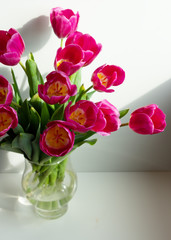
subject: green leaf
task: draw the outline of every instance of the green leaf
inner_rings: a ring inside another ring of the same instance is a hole
[[[76,102],[80,100],[86,100],[86,94],[84,84],[82,84],[79,89],[78,94],[77,92]]]
[[[41,129],[44,129],[50,119],[50,116],[48,108],[46,103],[44,102],[43,101],[41,112]]]
[[[120,115],[120,119],[126,115],[129,111],[129,109],[127,109],[119,111]]]
[[[18,135],[19,134],[24,132],[24,130],[20,124],[18,124],[16,128],[13,129],[14,134]]]
[[[30,88],[30,97],[33,97],[38,91],[38,87],[39,81],[37,77],[37,66],[35,62],[32,60],[30,59],[26,61],[26,69],[28,77],[28,81]]]
[[[61,157],[52,157],[47,155],[41,151],[40,154],[40,163],[42,164],[47,162],[48,164],[49,159],[54,165],[54,163],[58,163],[62,161],[68,157],[72,152],[73,151],[75,150],[73,148],[69,153]]]
[[[35,133],[36,133],[41,121],[40,117],[36,110],[32,107],[30,109],[30,123],[29,130],[27,130],[35,135]]]
[[[50,120],[52,121],[57,120],[63,120],[64,111],[65,105],[66,104],[62,104],[58,106],[58,107],[53,114]]]
[[[42,106],[44,102],[39,96],[37,92],[31,99],[29,102],[35,109],[41,116],[41,114]]]
[[[70,79],[71,83],[76,85],[77,86],[77,90],[80,88],[81,84],[81,69],[79,69],[79,70],[70,76]]]
[[[32,61],[36,61],[34,59],[33,53],[31,51],[29,54],[29,59],[34,60]]]
[[[18,153],[22,153],[23,152],[19,149],[15,148],[12,147],[12,140],[9,136],[5,138],[0,142],[0,149],[4,150]]]
[[[19,108],[18,113],[19,122],[21,126],[22,126],[25,131],[27,130],[30,124],[30,114],[29,105],[27,99],[26,99],[21,106],[21,108]]]
[[[92,96],[96,91],[90,91],[92,92],[88,92],[86,95],[86,100],[90,100]]]
[[[32,140],[32,155],[31,159],[33,162],[37,162],[39,161],[40,151],[39,143],[40,135],[40,129],[41,125],[39,123],[39,126],[37,130],[36,136],[34,140],[33,142]]]
[[[20,133],[20,134],[16,136],[14,140],[12,142],[12,148],[15,148],[20,150],[24,153],[25,157],[31,160],[32,152],[32,141],[34,138],[35,137],[31,134],[27,133]]]
[[[28,81],[30,88],[30,97],[33,97],[38,91],[38,86],[39,84],[43,84],[44,82],[42,77],[38,69],[36,62],[35,63],[33,55],[34,54],[30,53],[29,58],[26,62],[26,71],[27,73]]]
[[[97,141],[97,139],[89,139],[91,140],[87,140],[81,141],[76,144],[74,144],[74,148],[80,147],[82,145],[86,143],[91,144],[89,145],[94,145]]]
[[[18,86],[15,75],[13,69],[11,69],[11,72],[13,80],[14,83],[12,84],[14,91],[15,100],[17,104],[22,104],[22,100]]]
[[[83,141],[88,138],[94,135],[95,133],[96,135],[96,132],[90,131],[88,131],[88,132],[80,134],[80,133],[75,135],[75,140],[74,145],[78,144],[78,143]]]

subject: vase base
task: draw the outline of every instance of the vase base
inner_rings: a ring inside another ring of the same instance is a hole
[[[40,208],[36,206],[35,207],[35,212],[40,216],[43,218],[48,219],[56,219],[62,216],[67,212],[68,206],[67,204],[65,205],[60,208],[51,210],[47,210]]]

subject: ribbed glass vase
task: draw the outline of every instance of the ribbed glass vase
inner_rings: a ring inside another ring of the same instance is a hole
[[[25,158],[25,167],[22,179],[22,187],[24,191],[26,197],[31,203],[34,207],[36,213],[40,216],[44,218],[50,219],[54,219],[60,217],[65,214],[68,208],[68,203],[72,198],[76,190],[77,186],[77,177],[75,172],[73,171],[70,159],[70,157],[68,157],[59,162],[52,163],[49,161],[43,164],[36,163],[29,161]]]

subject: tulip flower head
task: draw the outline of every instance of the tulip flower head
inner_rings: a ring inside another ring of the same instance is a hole
[[[73,146],[75,137],[74,133],[69,130],[62,121],[52,121],[47,124],[47,128],[40,137],[40,147],[43,152],[50,156],[54,156],[58,157],[63,156],[71,151],[71,150]]]
[[[62,104],[66,102],[69,98],[70,96],[74,96],[77,92],[77,88],[76,85],[71,85],[69,78],[66,74],[60,71],[53,71],[47,75],[47,81],[44,85],[42,84],[38,86],[38,91],[40,98],[42,98],[46,103],[50,104],[54,104],[58,103]]]
[[[3,105],[3,106],[8,105],[10,105],[12,101],[13,97],[12,87],[11,86],[7,80],[8,79],[5,79],[1,74],[0,76],[0,106]]]
[[[59,7],[55,8],[54,8],[51,10],[50,17],[51,24],[55,34],[59,37],[57,38],[64,38],[76,31],[79,19],[79,15],[78,11],[75,15],[74,12],[70,9],[63,9]]]
[[[114,65],[102,65],[93,72],[91,80],[93,82],[93,86],[95,90],[102,92],[114,92],[114,90],[110,89],[108,89],[112,86],[117,86],[123,83],[123,82],[125,78],[125,73],[122,68],[119,67]]]
[[[6,65],[12,66],[18,64],[20,60],[22,54],[25,49],[25,45],[23,40],[21,36],[18,32],[18,31],[12,28],[8,30],[10,31],[5,31],[1,30],[0,33],[0,62]]]
[[[98,55],[102,48],[102,45],[99,43],[97,44],[94,38],[88,34],[82,34],[82,33],[77,31],[70,35],[69,36],[66,41],[65,46],[67,46],[71,44],[75,44],[79,45],[82,49],[84,53],[84,66],[86,66],[90,64],[96,57]]]
[[[0,106],[0,137],[5,135],[7,131],[11,128],[13,128],[13,129],[17,126],[18,122],[18,119],[17,114],[14,109],[8,106]]]
[[[86,132],[93,128],[95,124],[97,116],[98,110],[98,109],[94,103],[90,101],[84,100],[79,100],[76,104],[70,107],[71,103],[71,102],[68,104],[65,110],[65,120],[73,124],[73,129],[78,132]]]
[[[138,109],[133,112],[130,117],[129,126],[131,129],[137,133],[145,135],[148,134],[154,134],[158,133],[163,132],[166,126],[165,115],[161,109],[160,110],[156,104],[152,104]]]
[[[96,107],[97,106],[99,111],[98,111],[96,123],[92,130],[98,133],[103,136],[106,136],[111,134],[111,132],[117,131],[119,128],[121,124],[121,122],[119,118],[120,114],[117,108],[111,104],[111,103],[106,100],[102,100],[102,101],[96,103]]]
[[[75,44],[73,44],[66,46],[64,49],[60,48],[58,49],[55,60],[54,65],[55,69],[66,73],[69,77],[71,75],[81,68],[84,64],[83,57],[84,59],[84,54],[80,46],[79,46]]]

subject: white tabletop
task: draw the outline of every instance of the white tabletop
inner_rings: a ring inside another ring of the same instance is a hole
[[[115,173],[78,173],[78,188],[74,198],[70,201],[68,212],[61,218],[54,220],[45,220],[35,215],[30,206],[22,204],[23,200],[20,184],[21,178],[21,174],[13,173],[8,173],[0,174],[0,230],[2,239],[9,240],[14,239],[18,240],[22,239],[26,240],[35,239],[48,240],[46,239],[75,240],[86,240],[90,239],[106,240],[171,240],[171,172],[151,173]]]

